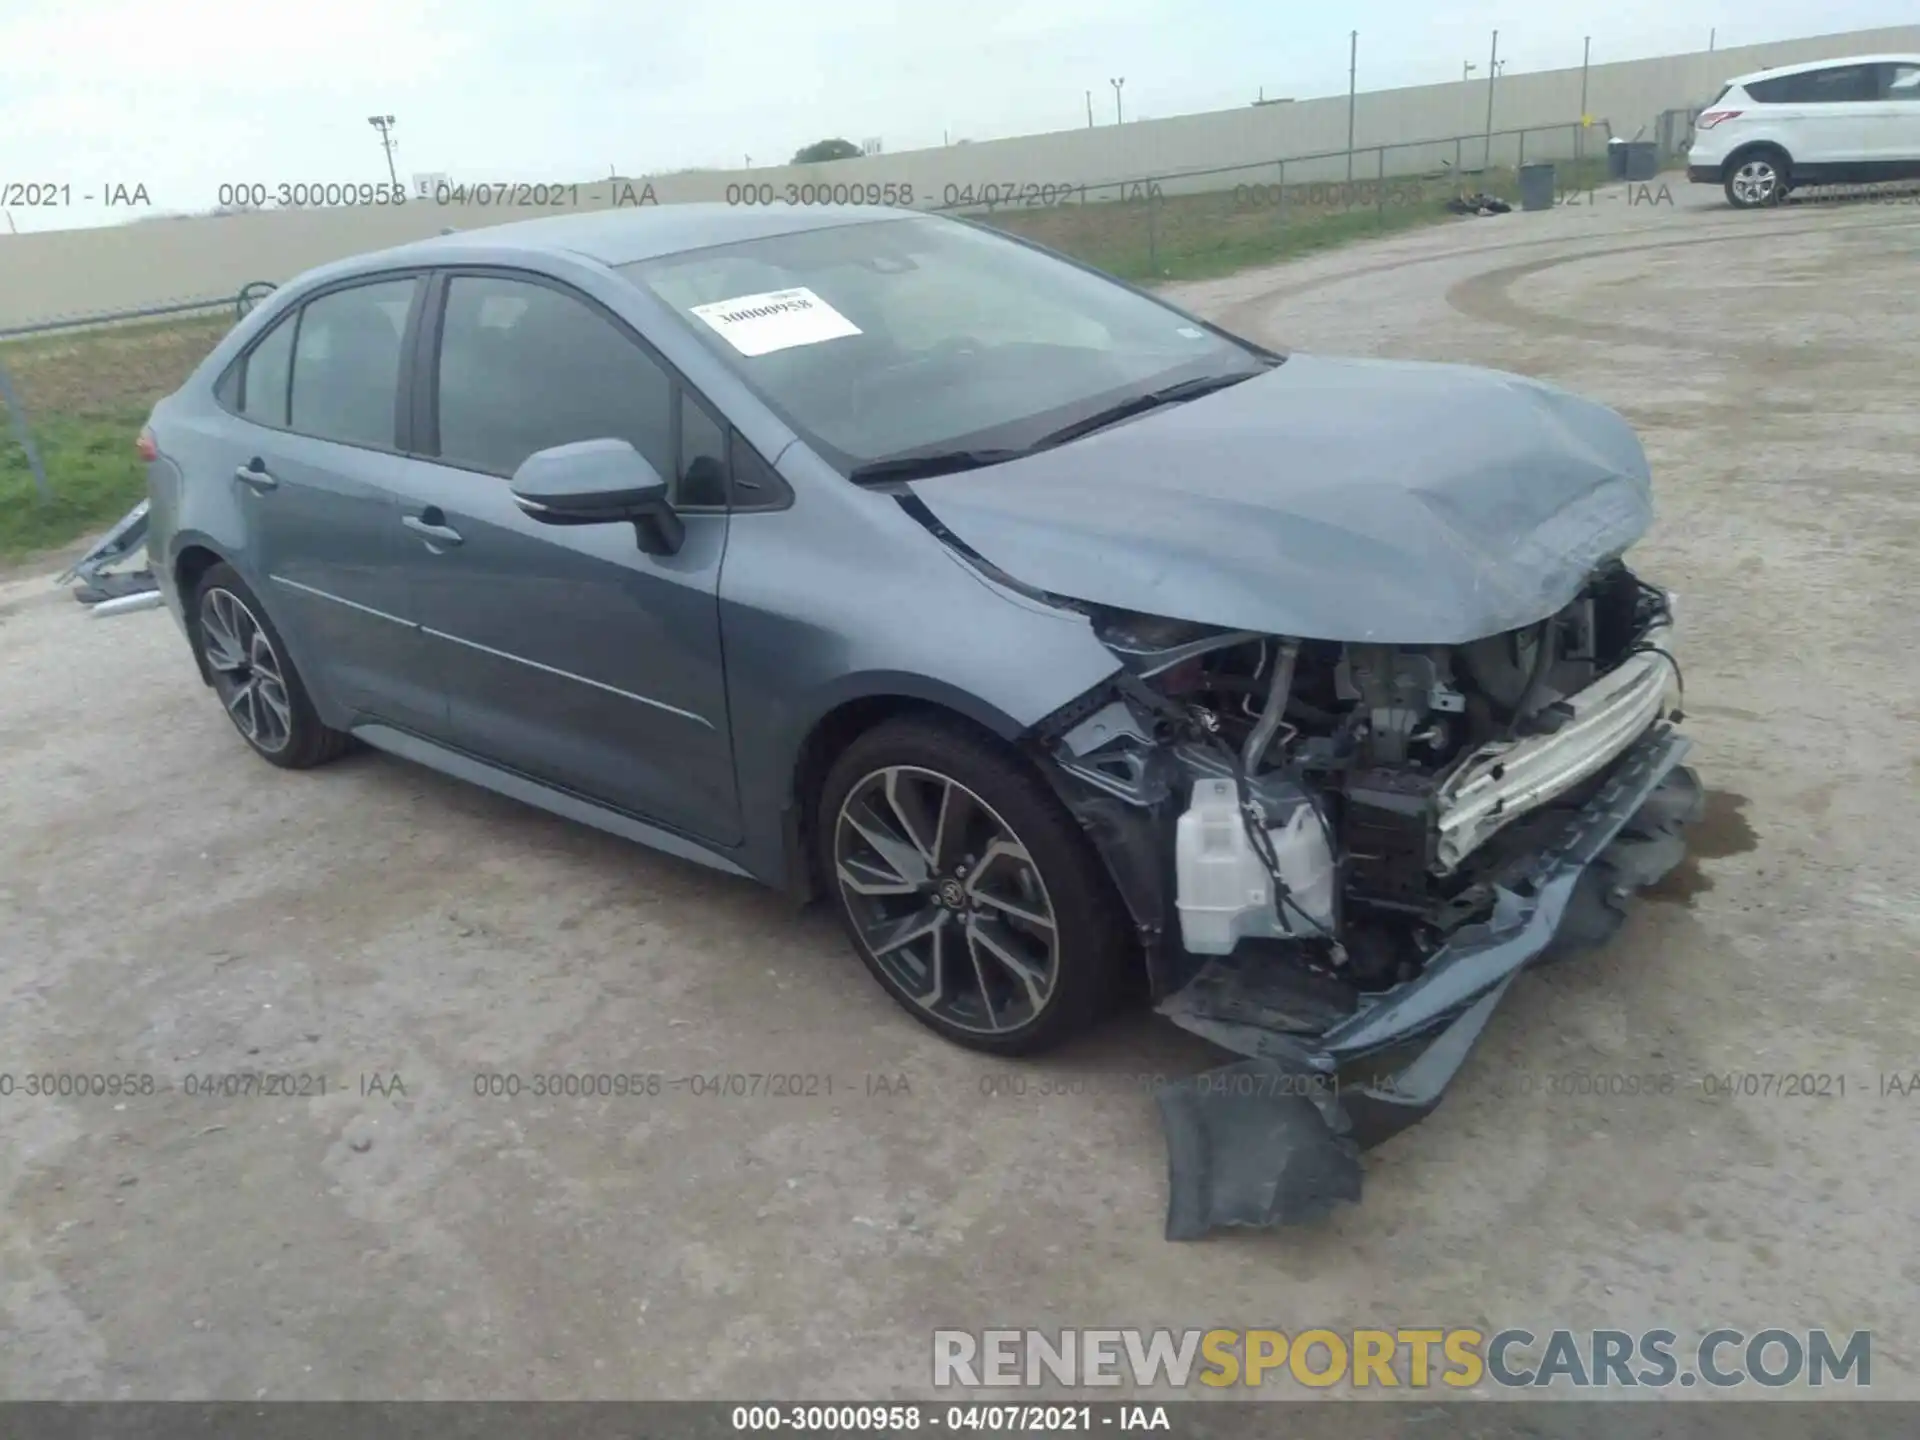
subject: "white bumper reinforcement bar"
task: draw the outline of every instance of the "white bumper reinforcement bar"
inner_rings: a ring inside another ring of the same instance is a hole
[[[1670,707],[1677,680],[1674,664],[1649,648],[1634,655],[1584,689],[1560,702],[1571,714],[1557,731],[1513,741],[1495,741],[1468,755],[1440,786],[1436,866],[1443,874],[1451,871],[1498,829],[1559,796],[1606,767]],[[1648,630],[1639,644],[1671,651],[1672,630],[1664,625]]]

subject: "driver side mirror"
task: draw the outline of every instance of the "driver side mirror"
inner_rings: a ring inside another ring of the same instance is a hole
[[[669,502],[668,484],[651,464],[627,440],[609,438],[570,443],[535,452],[523,461],[510,480],[510,489],[522,512],[545,524],[578,525],[631,522],[641,551],[667,556],[678,551],[684,539],[684,524]]]

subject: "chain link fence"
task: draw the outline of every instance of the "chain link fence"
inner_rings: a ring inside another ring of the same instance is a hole
[[[1446,200],[1470,192],[1514,200],[1521,166],[1554,163],[1561,189],[1585,188],[1601,178],[1612,126],[1603,120],[1488,132],[1284,157],[1258,164],[1183,171],[1100,183],[948,185],[931,208],[976,219],[1051,246],[1125,278],[1148,283],[1216,274],[1418,222],[1441,213]]]
[[[1655,140],[1657,157],[1663,168],[1683,161],[1693,138],[1696,120],[1704,107],[1693,106],[1662,111],[1655,121]]]

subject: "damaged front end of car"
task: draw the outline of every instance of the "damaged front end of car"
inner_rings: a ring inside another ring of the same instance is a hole
[[[1170,1159],[1169,1239],[1191,1239],[1223,1226],[1266,1226],[1311,1218],[1361,1193],[1360,1152],[1431,1112],[1516,974],[1530,963],[1608,938],[1630,893],[1664,876],[1684,855],[1679,829],[1700,815],[1702,788],[1683,760],[1671,598],[1613,558],[1591,571],[1573,600],[1539,622],[1453,646],[1339,642],[1229,630],[1078,603],[1123,669],[1036,728],[1031,741],[1053,784],[1100,851],[1138,933],[1159,1013],[1244,1059],[1160,1092]]]

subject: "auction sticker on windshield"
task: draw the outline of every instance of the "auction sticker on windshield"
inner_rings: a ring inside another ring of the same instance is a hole
[[[743,355],[753,357],[800,345],[808,345],[863,332],[809,288],[801,287],[737,297],[693,307],[691,311]]]

